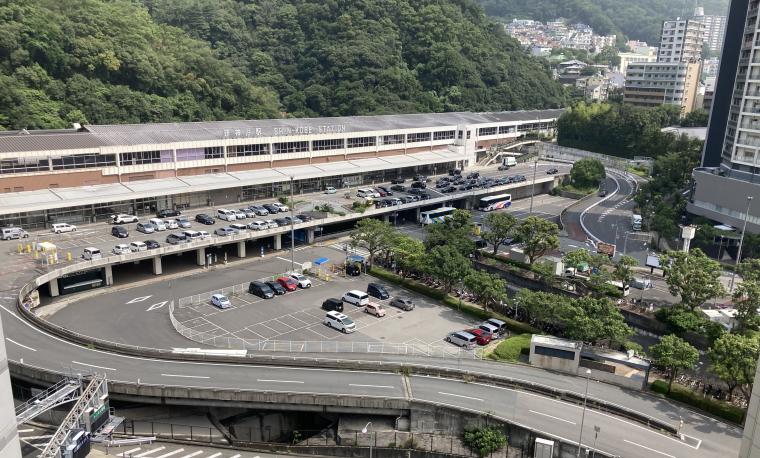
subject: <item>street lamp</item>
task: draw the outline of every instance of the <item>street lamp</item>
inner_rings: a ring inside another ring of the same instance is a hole
[[[293,199],[294,191],[294,176],[290,175],[290,209],[291,241],[291,267],[290,271],[295,273],[294,266],[294,251],[295,247],[294,228],[294,197]]]
[[[584,424],[587,399],[588,395],[589,383],[591,371],[590,369],[586,369],[586,386],[583,405],[581,425],[580,426],[580,431],[577,451],[576,458],[580,458],[581,451],[581,447],[583,431]]]
[[[741,255],[744,237],[745,237],[747,222],[749,215],[750,207],[753,197],[751,196],[747,196],[747,207],[745,212],[742,232],[739,245],[734,269],[732,273],[729,292],[732,293],[733,291],[736,273],[741,259]]]
[[[368,422],[362,430],[363,435],[368,433],[368,429],[372,424],[371,420],[370,422]],[[371,437],[370,435],[369,452],[369,458],[372,458],[372,444]]]

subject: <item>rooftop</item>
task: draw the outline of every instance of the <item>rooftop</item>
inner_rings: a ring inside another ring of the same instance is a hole
[[[556,337],[544,335],[538,335],[534,334],[531,339],[531,343],[535,344],[544,345],[549,345],[555,347],[566,348],[574,350],[580,349],[583,343],[574,341],[563,339]]]

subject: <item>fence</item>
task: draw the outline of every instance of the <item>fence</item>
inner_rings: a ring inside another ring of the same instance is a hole
[[[219,348],[234,350],[245,350],[261,352],[318,353],[353,353],[407,355],[446,358],[472,359],[481,357],[483,352],[479,348],[471,351],[453,347],[424,344],[391,343],[385,342],[323,341],[283,341],[260,339],[247,339],[214,334],[213,332],[197,331],[185,325],[175,317],[174,302],[169,304],[169,313],[171,322],[175,330],[183,336],[195,342]]]
[[[627,159],[592,152],[569,147],[565,147],[550,143],[542,143],[540,146],[540,156],[544,158],[549,158],[553,159],[574,161],[585,158],[590,158],[597,159],[602,162],[605,166],[619,170],[624,171],[630,166],[635,164],[631,161]]]
[[[213,294],[222,294],[228,297],[238,296],[247,292],[248,290],[249,282],[239,284],[200,294],[191,296],[183,297],[178,300],[178,307],[181,308],[191,305],[196,305],[204,303],[209,303]],[[261,281],[269,281],[284,276],[289,276],[290,272],[277,274],[257,280]],[[294,272],[301,273],[301,269],[296,268]]]

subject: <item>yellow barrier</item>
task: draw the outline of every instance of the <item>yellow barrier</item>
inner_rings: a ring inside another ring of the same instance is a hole
[[[18,252],[19,254],[23,253],[23,245],[24,244],[20,243],[18,245]]]
[[[72,255],[70,251],[68,252],[67,253],[67,261],[70,262],[72,261]]]

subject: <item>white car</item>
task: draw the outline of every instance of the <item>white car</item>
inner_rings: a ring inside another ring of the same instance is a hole
[[[337,329],[344,333],[350,333],[356,331],[356,326],[354,322],[347,316],[343,314],[336,311],[330,311],[326,313],[324,321],[325,325],[332,328]]]
[[[324,193],[327,194],[334,194],[337,192],[336,188],[332,187],[333,186],[329,186],[325,188]]]
[[[132,252],[136,252],[147,251],[147,244],[141,241],[135,241],[130,243],[130,251]]]
[[[51,232],[58,234],[65,232],[73,232],[77,230],[77,226],[66,223],[56,223],[51,225]]]
[[[155,231],[163,231],[168,229],[167,225],[164,220],[163,220],[159,218],[152,218],[148,221],[155,226]]]
[[[215,235],[222,236],[227,236],[239,234],[237,230],[229,226],[228,226],[226,227],[217,228],[214,232]]]
[[[266,220],[265,222],[267,225],[269,229],[271,229],[279,227],[277,223],[273,220],[269,219],[271,220]]]
[[[178,229],[179,227],[179,225],[177,221],[176,220],[172,220],[168,219],[163,221],[167,229],[171,230]]]
[[[290,276],[292,278],[296,281],[298,286],[301,288],[310,288],[312,285],[310,279],[305,276],[301,274],[295,273],[291,273]]]
[[[132,252],[128,244],[118,244],[112,249],[113,254],[118,255],[128,254]]]
[[[134,223],[138,222],[138,218],[134,215],[123,214],[111,215],[111,220],[112,224],[117,224]]]
[[[231,224],[228,226],[239,231],[247,230],[248,228],[249,227],[245,224],[235,223]]]
[[[233,210],[233,211],[235,214],[237,220],[242,220],[246,219],[248,215],[244,212],[241,210]]]
[[[211,236],[210,235],[207,231],[201,231],[203,230],[197,232],[200,234],[200,239],[205,239]]]
[[[278,208],[279,212],[287,212],[290,210],[288,206],[283,204],[279,202],[276,202],[272,204],[272,205]]]
[[[266,222],[259,220],[251,222],[248,226],[248,228],[254,230],[265,230],[269,228],[269,226]]]
[[[231,307],[231,303],[227,297],[221,294],[215,294],[211,296],[211,303],[215,306],[224,309]]]

